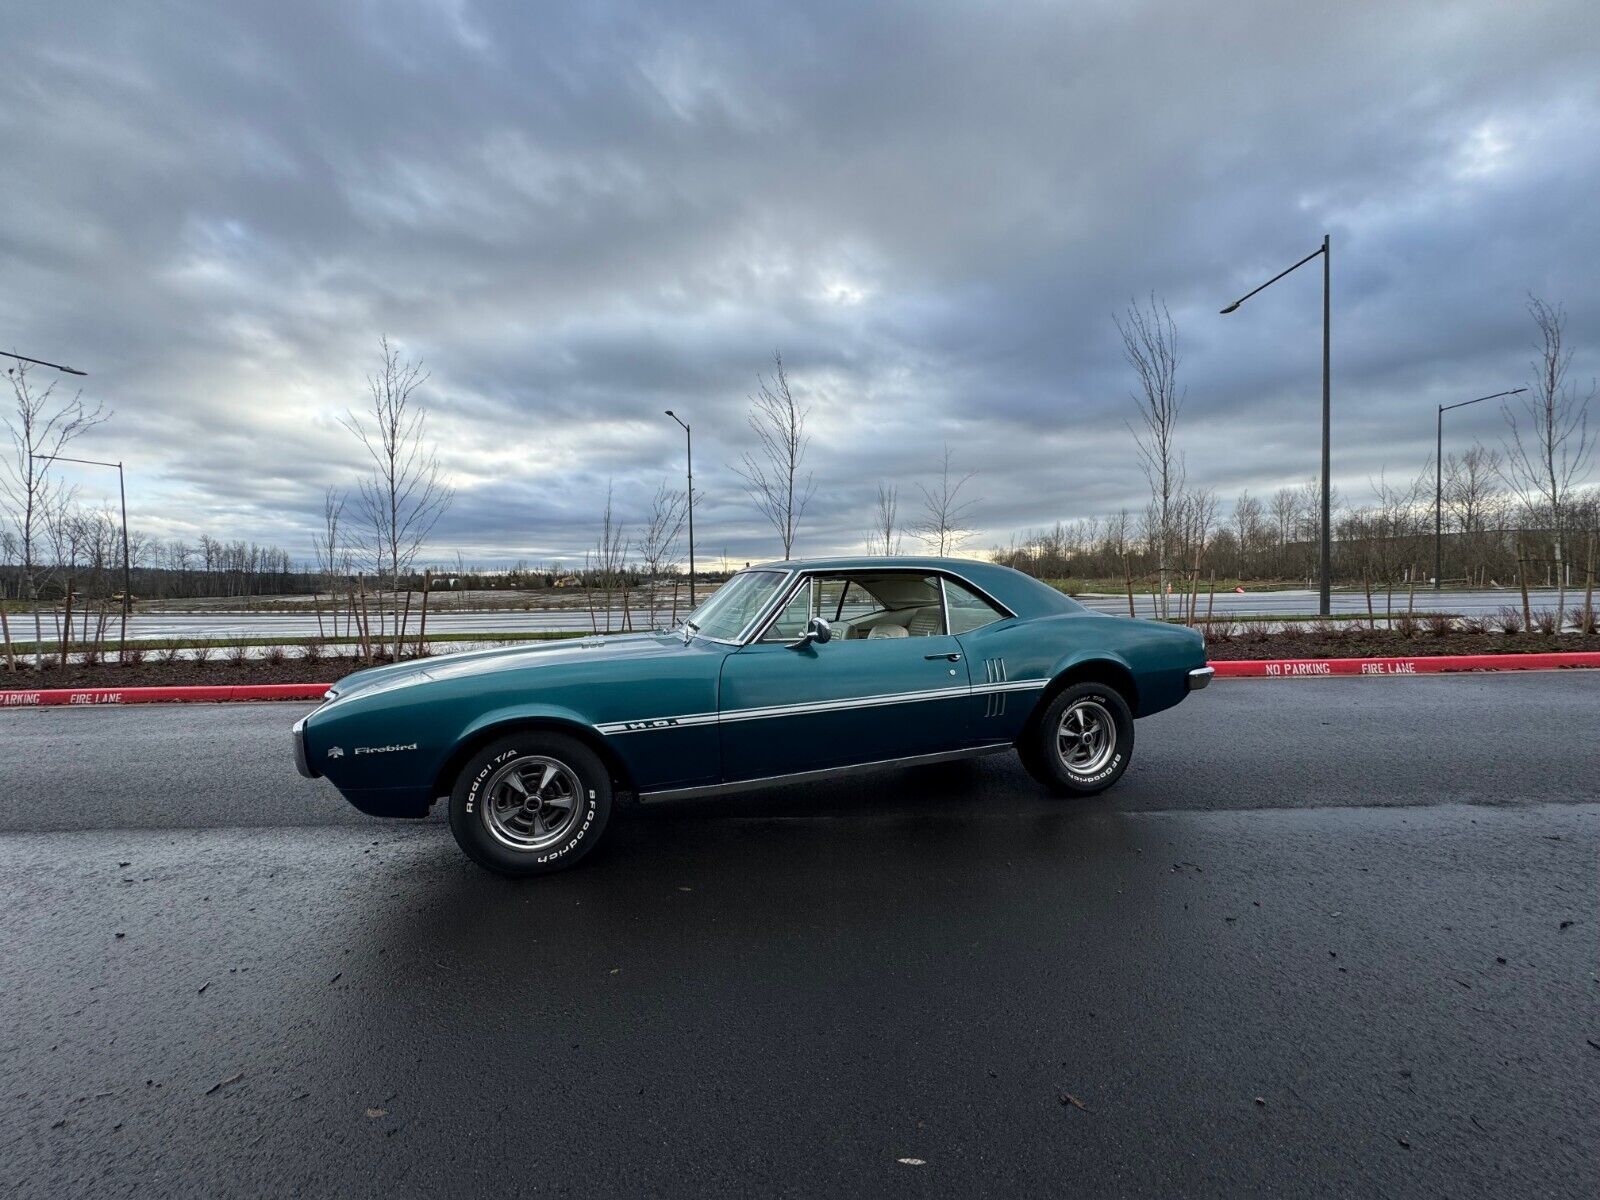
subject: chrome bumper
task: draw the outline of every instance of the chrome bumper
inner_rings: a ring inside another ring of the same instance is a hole
[[[1210,665],[1188,671],[1188,690],[1192,692],[1206,688],[1215,674],[1215,669]]]
[[[308,761],[305,743],[304,730],[306,718],[302,717],[293,726],[293,738],[295,763],[298,773],[305,778],[313,779],[318,777],[318,773],[311,768]]]

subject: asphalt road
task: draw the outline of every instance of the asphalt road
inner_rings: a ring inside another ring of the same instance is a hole
[[[582,869],[526,885],[500,881],[468,865],[438,823],[369,822],[291,770],[284,736],[297,705],[0,712],[0,873],[6,947],[0,963],[0,1189],[13,1196],[330,1194],[789,1195],[1595,1195],[1600,1188],[1600,1043],[1596,967],[1600,674],[1221,682],[1174,711],[1140,723],[1135,764],[1116,792],[1086,804],[1047,800],[1008,758],[630,815]]]
[[[311,637],[320,633],[314,614],[236,613],[136,613],[129,625],[130,636],[145,640],[158,638]],[[589,630],[594,627],[586,611],[454,613],[437,609],[428,615],[430,631],[491,635],[510,632]],[[1214,615],[1246,617],[1252,614],[1313,615],[1319,610],[1316,590],[1217,594],[1214,604]],[[1515,590],[1434,593],[1426,589],[1417,591],[1417,610],[1441,610],[1469,615],[1488,616],[1504,606],[1520,607],[1520,593]],[[1366,599],[1363,593],[1335,592],[1330,603],[1335,613],[1366,613]],[[1088,607],[1122,616],[1128,612],[1126,596],[1081,596]],[[1555,609],[1556,592],[1531,592],[1531,607]],[[1134,598],[1137,616],[1152,615],[1152,597],[1147,593]],[[1401,591],[1392,598],[1396,611],[1404,610],[1411,597]],[[611,615],[611,627],[621,629],[623,614],[619,608]],[[1384,595],[1375,595],[1374,606],[1381,615],[1387,606]],[[1202,612],[1208,600],[1203,595],[1200,602]],[[633,613],[633,623],[640,623],[639,613]],[[606,620],[603,612],[599,618],[602,629]]]

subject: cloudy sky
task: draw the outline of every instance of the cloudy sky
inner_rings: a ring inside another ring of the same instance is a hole
[[[363,455],[336,417],[360,398],[384,333],[433,373],[422,394],[458,497],[431,550],[481,563],[573,557],[588,540],[609,480],[627,520],[682,466],[682,433],[661,412],[673,407],[695,423],[701,557],[770,557],[776,548],[727,468],[750,443],[742,413],[776,349],[810,413],[817,490],[799,540],[806,553],[858,547],[880,480],[912,498],[948,443],[962,469],[977,470],[976,549],[1057,520],[1139,506],[1144,488],[1127,430],[1129,377],[1110,317],[1133,296],[1160,293],[1178,325],[1187,395],[1182,436],[1191,479],[1231,496],[1305,481],[1317,467],[1321,287],[1311,268],[1224,318],[1220,306],[1333,236],[1335,479],[1357,501],[1378,473],[1414,474],[1432,453],[1434,405],[1524,383],[1532,329],[1522,306],[1528,291],[1566,304],[1583,382],[1600,369],[1600,31],[1593,3],[1143,3],[527,3],[466,0],[57,3],[10,12],[0,104],[0,347],[86,368],[85,395],[117,410],[79,452],[128,460],[133,523],[161,536],[261,538],[306,554],[324,485],[353,486]],[[1491,403],[1454,415],[1451,441],[1498,441],[1504,419]],[[82,476],[85,498],[107,494],[107,480]]]

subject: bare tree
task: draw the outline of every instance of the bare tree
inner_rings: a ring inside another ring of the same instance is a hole
[[[403,360],[385,337],[380,340],[382,362],[378,373],[368,377],[370,411],[364,415],[349,411],[342,423],[362,442],[373,462],[372,474],[360,482],[361,507],[367,522],[368,549],[378,577],[387,576],[392,593],[397,593],[401,574],[409,569],[424,542],[453,499],[453,490],[443,479],[434,449],[426,439],[426,412],[412,402],[413,393],[429,378],[420,361]],[[399,657],[404,632],[397,619],[394,639],[395,657]]]
[[[752,398],[747,420],[758,441],[757,454],[745,454],[733,469],[763,516],[779,535],[785,559],[791,559],[800,521],[815,487],[810,473],[802,474],[804,457],[810,440],[804,429],[809,409],[801,409],[792,396],[781,354],[775,353],[773,382],[759,377],[759,391]]]
[[[1261,502],[1246,491],[1241,492],[1235,503],[1232,515],[1233,531],[1237,540],[1239,577],[1244,578],[1250,555],[1260,541],[1264,514]]]
[[[626,627],[626,580],[628,543],[625,527],[615,518],[612,487],[608,485],[605,504],[595,544],[585,552],[585,574],[588,582],[603,589],[603,603],[605,607],[605,632],[610,634],[612,619],[612,591],[619,588],[624,591],[624,609],[623,626]],[[591,622],[595,632],[600,632],[597,614],[591,601]]]
[[[313,548],[318,572],[324,577],[324,585],[334,600],[333,613],[333,632],[337,637],[338,627],[337,585],[340,575],[347,574],[349,552],[341,540],[341,523],[347,500],[346,494],[333,487],[325,487],[321,526],[313,536]],[[318,618],[320,629],[321,619],[319,610]]]
[[[1532,385],[1519,405],[1520,413],[1507,403],[1502,407],[1509,428],[1503,476],[1532,512],[1551,522],[1556,580],[1558,589],[1557,614],[1558,628],[1565,610],[1564,524],[1574,482],[1580,479],[1593,449],[1587,425],[1588,407],[1596,392],[1594,383],[1581,395],[1567,378],[1573,351],[1565,343],[1566,310],[1530,295],[1526,307],[1538,330]]]
[[[898,488],[880,483],[877,488],[873,526],[867,531],[866,542],[867,554],[890,556],[901,554],[902,549],[902,535],[898,521]]]
[[[956,479],[952,470],[953,454],[947,443],[943,451],[938,483],[932,489],[919,484],[922,501],[922,513],[912,526],[912,531],[936,554],[942,556],[955,551],[971,536],[969,522],[971,510],[978,501],[978,497],[962,498],[963,488],[976,476],[976,472],[969,472]]]
[[[1498,483],[1502,466],[1499,454],[1480,445],[1475,445],[1461,455],[1451,454],[1445,458],[1442,501],[1449,518],[1448,525],[1458,531],[1462,552],[1462,569],[1469,583],[1475,581],[1481,586],[1487,567],[1487,533],[1490,523],[1501,516],[1502,498]]]
[[[52,477],[53,462],[46,457],[62,453],[74,440],[112,415],[99,404],[92,411],[83,404],[81,391],[67,399],[57,398],[55,381],[37,392],[28,380],[29,368],[24,362],[6,370],[15,403],[3,418],[12,444],[12,454],[0,463],[0,493],[19,545],[22,581],[33,609],[36,666],[42,668],[42,627],[38,604],[41,543],[50,524],[61,529],[72,491]]]
[[[651,627],[655,626],[657,602],[656,589],[666,567],[676,561],[678,547],[685,525],[687,510],[685,491],[670,487],[664,479],[656,490],[643,532],[638,541],[639,557],[649,585],[648,620]]]
[[[1176,503],[1184,488],[1185,474],[1183,458],[1176,445],[1176,428],[1184,397],[1175,382],[1180,361],[1175,328],[1166,307],[1152,293],[1147,311],[1135,300],[1122,316],[1113,317],[1123,343],[1125,358],[1136,374],[1138,390],[1131,393],[1138,417],[1138,426],[1130,424],[1142,469],[1151,490],[1149,525],[1157,561],[1161,615],[1167,616],[1167,597]]]

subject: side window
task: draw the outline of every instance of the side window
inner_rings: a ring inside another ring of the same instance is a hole
[[[949,632],[953,634],[966,633],[1004,618],[1005,614],[997,609],[987,601],[956,581],[946,578],[943,582],[948,612]]]
[[[814,580],[815,594],[815,602],[814,615],[820,615],[831,623],[839,619],[841,601],[849,587],[848,579],[837,577],[821,577]]]
[[[812,614],[812,592],[814,583],[807,579],[779,613],[760,640],[764,642],[792,642],[801,637]]]

